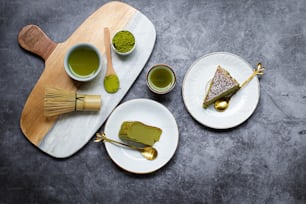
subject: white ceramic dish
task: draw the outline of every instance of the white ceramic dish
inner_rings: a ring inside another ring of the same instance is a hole
[[[205,109],[202,106],[205,95],[207,83],[213,76],[218,65],[220,65],[228,71],[240,84],[248,78],[252,74],[253,70],[250,64],[240,57],[231,53],[223,52],[215,52],[201,57],[194,62],[188,70],[184,78],[182,89],[183,100],[188,111],[196,121],[206,126],[217,129],[225,129],[234,127],[242,123],[250,117],[256,108],[259,100],[260,92],[258,77],[256,77],[248,84],[236,93],[231,99],[228,109],[223,112],[216,111],[212,105]]]
[[[104,131],[109,138],[120,141],[118,134],[121,125],[123,121],[140,121],[146,124],[158,127],[163,131],[159,141],[154,144],[154,146],[158,151],[158,157],[154,160],[151,161],[147,160],[137,151],[118,146],[111,143],[106,142],[105,146],[108,153],[113,162],[126,171],[139,174],[151,173],[163,167],[173,156],[178,145],[179,134],[177,124],[175,119],[169,110],[161,104],[152,100],[146,99],[135,99],[126,102],[118,106],[112,113],[106,123]]]

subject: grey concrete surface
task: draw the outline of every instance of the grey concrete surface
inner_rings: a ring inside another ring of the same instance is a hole
[[[21,49],[17,42],[18,31],[27,24],[37,24],[56,42],[64,41],[88,16],[107,1],[103,0],[74,1],[52,0],[48,1],[32,0],[1,0],[0,5],[0,89],[1,93],[0,110],[0,203],[234,203],[306,203],[306,32],[306,1],[302,0],[239,0],[192,0],[188,1],[182,0],[169,1],[129,0],[124,1],[144,13],[155,25],[157,33],[157,41],[151,57],[133,86],[122,101],[138,98],[148,98],[161,102],[172,112],[178,123],[180,134],[179,146],[174,157],[165,167],[154,173],[146,175],[136,175],[125,172],[116,166],[109,158],[104,147],[91,141],[73,156],[67,159],[58,160],[42,153],[24,137],[19,127],[20,115],[27,97],[42,72],[44,64],[41,59]],[[233,129],[221,131],[207,128],[192,119],[185,108],[181,94],[182,82],[187,69],[200,56],[216,51],[227,51],[241,56],[254,66],[261,61],[267,69],[261,81],[261,95],[259,104],[254,114],[243,124]],[[177,85],[171,93],[163,97],[157,97],[145,87],[145,77],[149,67],[157,63],[167,63],[175,69],[178,79]]]

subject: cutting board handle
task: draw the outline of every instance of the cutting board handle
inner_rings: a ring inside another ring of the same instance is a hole
[[[46,61],[57,45],[57,43],[56,43],[49,38],[38,26],[34,25],[27,25],[21,29],[18,35],[18,41],[21,47],[41,57]]]

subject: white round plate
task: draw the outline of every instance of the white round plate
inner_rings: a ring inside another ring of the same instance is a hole
[[[184,78],[182,89],[183,100],[188,111],[194,119],[205,126],[217,129],[225,129],[234,127],[240,124],[249,118],[255,110],[259,100],[260,93],[258,77],[256,77],[244,87],[240,90],[231,98],[229,106],[224,112],[217,112],[211,104],[206,110],[202,106],[204,99],[207,85],[213,77],[218,65],[219,65],[228,71],[240,84],[248,78],[252,74],[253,70],[250,64],[240,57],[231,53],[223,52],[216,52],[203,56],[195,61],[188,70]]]
[[[179,133],[177,124],[175,119],[169,110],[161,104],[152,100],[146,99],[135,99],[126,102],[118,106],[112,113],[106,123],[105,128],[105,132],[106,136],[112,139],[120,141],[118,134],[122,123],[125,121],[139,121],[152,126],[158,127],[162,129],[162,133],[159,141],[154,144],[154,147],[158,150],[158,155],[156,159],[151,161],[146,159],[137,151],[118,146],[111,143],[105,142],[105,146],[108,153],[112,160],[121,168],[129,172],[141,174],[154,172],[164,166],[173,156],[178,145]]]

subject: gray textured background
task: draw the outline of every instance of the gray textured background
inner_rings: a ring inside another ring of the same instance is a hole
[[[123,101],[138,98],[149,98],[159,101],[171,110],[178,123],[180,134],[179,146],[173,159],[161,170],[149,175],[134,175],[121,170],[109,159],[104,147],[91,141],[81,150],[69,159],[58,160],[45,155],[27,141],[19,129],[19,118],[27,97],[42,72],[44,64],[41,59],[22,50],[17,44],[17,34],[22,27],[28,24],[37,24],[56,42],[64,41],[88,16],[107,1],[101,0],[76,1],[70,0],[52,0],[48,1],[34,0],[1,0],[0,5],[0,71],[1,94],[0,107],[0,203],[124,203],[128,202],[143,203],[306,203],[306,10],[306,0],[261,0],[234,0],[192,1],[178,0],[171,1],[129,0],[124,1],[143,12],[155,25],[157,32],[157,41],[150,59]],[[201,126],[189,115],[184,106],[181,95],[182,81],[187,70],[194,60],[205,54],[216,51],[227,51],[241,56],[253,65],[261,61],[267,69],[266,74],[261,81],[261,96],[259,105],[250,119],[238,127],[223,131],[218,131]],[[166,63],[174,67],[179,82],[173,92],[159,99],[145,87],[145,76],[150,66],[157,63]]]

